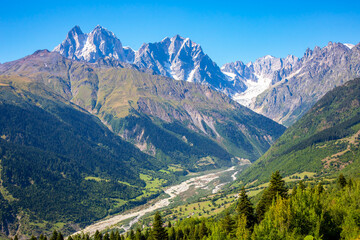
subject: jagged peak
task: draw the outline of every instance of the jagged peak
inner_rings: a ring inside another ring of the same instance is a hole
[[[166,37],[162,39],[161,42],[169,41],[171,39],[168,37]]]
[[[115,38],[117,38],[115,34],[111,31],[99,25],[97,25],[90,34],[97,34],[95,33],[101,34],[105,33]]]
[[[271,59],[275,58],[275,57],[271,55],[267,55],[262,58],[267,59]]]
[[[68,37],[71,35],[76,35],[74,34],[78,35],[82,35],[84,34],[81,29],[78,25],[75,25],[68,33]]]
[[[176,34],[175,36],[171,38],[171,41],[178,41],[176,40],[181,41],[182,41],[186,38],[181,37],[179,34]]]

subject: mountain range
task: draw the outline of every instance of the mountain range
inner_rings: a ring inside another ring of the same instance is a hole
[[[268,55],[246,64],[240,61],[225,64],[220,68],[205,54],[200,46],[189,39],[177,35],[171,38],[166,37],[161,42],[143,44],[137,52],[129,47],[122,47],[120,40],[111,32],[98,25],[90,34],[84,34],[77,25],[68,34],[65,40],[53,50],[68,58],[93,62],[101,58],[110,58],[133,65],[138,68],[153,74],[163,75],[174,79],[205,84],[228,95],[241,104],[286,126],[290,126],[315,104],[325,93],[349,80],[360,76],[360,66],[359,57],[360,45],[336,43],[331,42],[323,48],[317,47],[313,50],[307,49],[302,58],[290,55],[285,58],[278,58]]]
[[[13,236],[17,232],[25,237],[61,225],[64,232],[70,233],[91,222],[145,202],[161,193],[161,187],[171,183],[187,173],[230,166],[257,160],[285,130],[283,126],[237,103],[227,96],[203,84],[176,80],[166,77],[138,70],[135,65],[127,65],[114,59],[100,58],[93,62],[69,59],[56,52],[41,50],[18,60],[0,65],[0,110],[3,114],[0,118],[0,155],[1,229],[4,234]]]

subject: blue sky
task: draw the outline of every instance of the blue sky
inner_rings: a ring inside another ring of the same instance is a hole
[[[301,58],[306,48],[313,48],[317,45],[323,47],[330,41],[356,44],[360,42],[360,1],[225,1],[189,1],[185,0],[171,1],[94,1],[90,0],[84,1],[30,1],[2,0],[0,12],[0,63],[18,59],[39,49],[47,49],[51,50],[65,38],[68,31],[75,25],[79,25],[84,32],[90,32],[95,26],[99,24],[115,33],[125,46],[129,46],[136,50],[145,42],[157,42],[168,36],[173,36],[177,34],[187,37],[200,44],[206,53],[219,65],[232,61],[241,60],[246,63],[268,54],[278,57],[284,57],[291,53]]]

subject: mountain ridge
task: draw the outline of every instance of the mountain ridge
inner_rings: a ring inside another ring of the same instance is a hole
[[[122,46],[120,40],[110,31],[98,26],[88,34],[84,34],[77,25],[68,34],[67,38],[53,50],[69,58],[94,62],[101,59],[112,62],[112,59],[129,64],[124,67],[137,68],[141,71],[170,77],[174,79],[201,83],[209,86],[228,95],[238,102],[265,116],[287,126],[291,125],[309,109],[319,99],[329,90],[349,80],[360,76],[359,67],[358,45],[335,43],[330,42],[324,48],[316,47],[312,50],[307,49],[301,58],[291,55],[284,58],[278,58],[268,55],[246,64],[240,61],[224,64],[220,69],[208,55],[204,53],[200,45],[187,38],[176,35],[172,38],[166,37],[159,42],[143,44],[138,51]]]
[[[285,177],[296,173],[309,172],[316,173],[317,176],[329,177],[341,171],[350,175],[359,176],[357,170],[360,163],[359,154],[360,144],[359,140],[360,132],[360,78],[346,82],[344,85],[335,88],[327,93],[298,121],[286,130],[285,132],[266,153],[241,175],[247,182],[251,182],[257,179],[259,183],[265,180],[264,176],[270,174],[276,170],[280,170]]]

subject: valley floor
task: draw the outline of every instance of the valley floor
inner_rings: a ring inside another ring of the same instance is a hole
[[[167,196],[161,199],[156,199],[142,206],[137,207],[127,212],[105,219],[94,224],[88,226],[84,229],[73,234],[73,235],[81,233],[88,233],[92,236],[97,230],[102,231],[111,228],[121,228],[127,231],[134,224],[140,220],[140,218],[147,214],[168,206],[173,202],[176,197],[180,197],[190,191],[194,189],[205,189],[211,192],[214,190],[218,191],[222,187],[227,183],[229,183],[229,178],[231,182],[232,181],[237,180],[235,176],[239,171],[238,167],[233,167],[226,169],[219,170],[215,172],[198,174],[194,177],[191,178],[176,185],[171,186],[163,190]],[[123,224],[119,227],[118,223],[127,220],[128,224]]]

